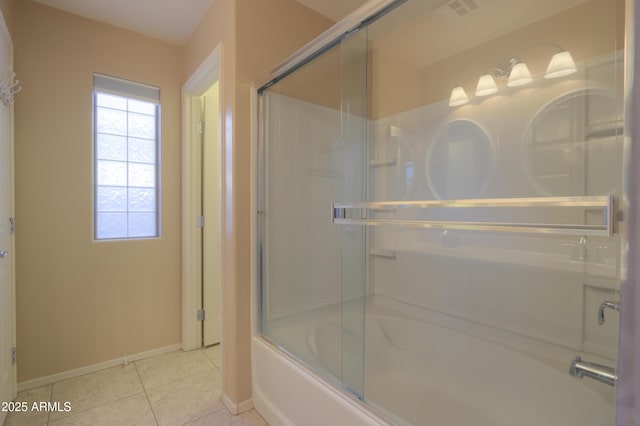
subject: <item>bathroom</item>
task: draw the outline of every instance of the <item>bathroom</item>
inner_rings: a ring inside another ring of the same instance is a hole
[[[253,423],[275,425],[640,425],[638,298],[636,265],[640,265],[634,229],[640,179],[635,158],[632,99],[640,99],[640,88],[634,86],[634,0],[199,0],[164,0],[165,7],[85,0],[0,0],[0,11],[5,21],[3,58],[14,58],[15,106],[0,105],[15,129],[1,140],[5,188],[0,235],[10,242],[0,248],[7,274],[0,269],[0,324],[0,401],[35,399],[41,403],[72,402],[72,413],[25,413],[36,423],[141,424],[179,425]],[[162,115],[158,153],[158,237],[97,242],[94,237],[94,98],[96,73],[159,88]],[[200,131],[219,137],[220,218],[204,220],[202,208]],[[203,272],[202,223],[215,224],[221,236],[214,266],[220,274],[219,314],[205,309],[202,282],[192,278]],[[182,40],[174,43],[126,25],[138,10],[138,24],[164,33],[186,24]],[[219,96],[206,127],[196,120],[206,87],[217,87]],[[219,319],[221,344],[204,349],[204,329]],[[93,5],[98,15],[87,16],[63,9],[69,4]],[[0,413],[0,424],[27,424],[21,413]],[[124,13],[124,22],[109,22],[101,6]],[[190,11],[193,21],[177,18],[183,11]]]
[[[620,0],[523,1],[489,0],[371,2],[357,10],[280,66],[258,86],[256,94],[255,255],[253,366],[253,401],[269,424],[309,424],[592,425],[615,424],[620,295],[627,253],[624,220],[629,131],[624,124],[630,79],[630,5]]]

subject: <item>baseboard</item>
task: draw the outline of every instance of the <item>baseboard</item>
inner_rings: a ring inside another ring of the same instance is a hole
[[[247,400],[236,404],[225,394],[222,395],[222,400],[224,404],[232,415],[237,415],[248,411],[252,409],[254,405],[252,399]]]
[[[125,356],[75,369],[62,372],[18,383],[17,387],[19,392],[51,384],[57,382],[80,376],[127,363],[175,351],[181,349],[181,344],[175,344],[143,352]]]

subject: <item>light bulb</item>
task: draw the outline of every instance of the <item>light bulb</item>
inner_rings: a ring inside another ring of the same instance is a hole
[[[476,90],[475,95],[481,97],[490,95],[496,93],[498,89],[494,79],[490,74],[486,74],[481,76],[478,82]]]
[[[453,88],[450,97],[449,106],[452,107],[463,105],[469,102],[469,99],[464,89],[460,86]]]
[[[577,68],[575,63],[571,55],[568,51],[563,51],[555,54],[552,58],[549,64],[544,77],[548,79],[552,78],[556,78],[566,76],[577,72]]]
[[[508,79],[507,86],[511,87],[515,87],[525,85],[529,83],[533,80],[529,70],[526,64],[521,62],[513,66]]]

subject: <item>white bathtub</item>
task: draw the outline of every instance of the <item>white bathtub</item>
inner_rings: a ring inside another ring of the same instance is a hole
[[[438,325],[428,321],[410,319],[402,312],[368,306],[366,325],[366,347],[364,397],[366,404],[399,424],[430,425],[519,426],[558,425],[602,426],[614,424],[613,388],[587,379],[579,380],[568,375],[568,366],[575,352],[522,338],[522,347],[517,336],[511,339],[512,347],[499,341],[505,337],[498,334],[478,337],[467,331]],[[328,385],[257,337],[254,341],[254,403],[272,425],[360,425],[385,424],[385,420],[367,411],[365,406]],[[308,354],[316,364],[340,377],[341,356],[333,349],[340,340],[341,326],[337,321],[315,319],[309,322],[300,321],[295,324],[299,332],[307,333]]]

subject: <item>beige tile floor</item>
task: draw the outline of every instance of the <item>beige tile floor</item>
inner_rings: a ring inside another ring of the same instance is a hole
[[[26,401],[29,407],[35,402],[60,402],[61,407],[66,401],[71,403],[71,412],[40,412],[10,413],[3,426],[72,426],[127,426],[132,425],[187,426],[266,426],[267,424],[254,409],[235,417],[230,414],[220,399],[220,349],[218,345],[209,348],[187,352],[178,351],[134,362],[127,365],[115,367],[19,393],[16,401]]]

